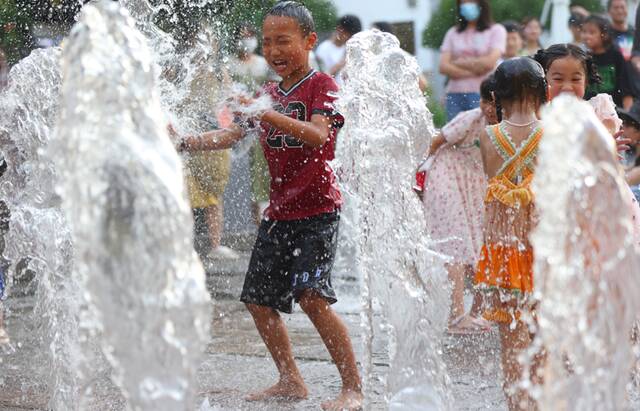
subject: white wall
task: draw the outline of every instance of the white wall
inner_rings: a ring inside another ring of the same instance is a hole
[[[333,0],[338,10],[338,15],[351,14],[358,16],[362,22],[364,30],[371,28],[371,24],[377,21],[386,21],[390,23],[406,22],[410,21],[414,22],[416,57],[423,70],[430,71],[433,69],[434,60],[433,53],[422,46],[422,32],[430,18],[433,5],[440,2],[435,0]],[[409,3],[415,3],[415,7],[411,7]]]

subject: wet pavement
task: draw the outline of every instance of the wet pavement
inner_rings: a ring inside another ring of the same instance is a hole
[[[198,373],[200,405],[206,398],[215,410],[317,410],[319,402],[336,396],[341,388],[338,373],[317,333],[304,313],[297,306],[294,314],[285,316],[296,358],[310,392],[308,400],[290,404],[279,402],[248,403],[242,399],[247,393],[265,388],[276,380],[277,373],[248,313],[237,300],[247,263],[248,255],[245,251],[239,260],[207,262],[208,284],[215,299],[213,308],[212,335]],[[5,350],[0,358],[0,411],[45,410],[47,400],[44,364],[44,355],[32,336],[37,335],[36,324],[32,311],[35,298],[28,295],[7,300],[9,314],[6,321],[16,351],[9,353]],[[498,360],[496,331],[478,336],[449,336],[445,338],[444,351],[456,401],[454,410],[504,410],[504,401],[499,387],[500,375]],[[334,306],[348,325],[358,359],[363,360],[363,333],[360,324],[358,288],[353,278],[335,279],[340,301]],[[388,368],[387,338],[381,334],[374,339],[374,371],[369,410],[384,410],[384,377]],[[98,410],[123,410],[123,400],[106,376],[94,382],[94,403],[88,408]]]

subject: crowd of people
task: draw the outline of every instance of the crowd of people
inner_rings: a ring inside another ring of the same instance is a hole
[[[542,27],[539,21],[531,16],[521,22],[507,21],[500,24],[493,21],[489,2],[485,0],[459,0],[458,24],[448,30],[441,47],[440,72],[448,78],[446,90],[446,109],[449,122],[433,142],[425,164],[430,168],[422,196],[429,229],[439,251],[454,258],[448,267],[454,289],[449,331],[456,333],[482,332],[488,328],[487,322],[478,316],[475,303],[469,315],[464,315],[462,287],[475,268],[481,237],[482,199],[486,185],[486,178],[482,170],[478,146],[478,131],[495,118],[488,84],[492,73],[501,62],[521,56],[539,58],[538,54],[545,51],[541,41]],[[602,103],[604,96],[611,96],[624,125],[625,135],[629,141],[623,163],[627,171],[626,178],[634,193],[640,193],[640,152],[638,148],[638,134],[633,132],[639,125],[640,103],[635,103],[640,75],[633,61],[640,61],[640,40],[634,43],[635,31],[627,22],[628,5],[626,0],[609,0],[607,4],[608,16],[591,14],[581,7],[573,7],[568,24],[573,36],[571,47],[565,50],[554,46],[546,50],[555,53],[577,55],[580,49],[580,59],[588,62],[589,68],[586,78],[579,68],[575,70],[574,81],[586,80],[585,91],[573,92],[579,97]],[[563,78],[571,73],[555,73],[556,78]]]
[[[492,20],[489,2],[485,0],[458,0],[458,24],[447,32],[441,48],[440,72],[447,76],[446,105],[449,122],[436,137],[419,168],[417,191],[423,202],[428,228],[436,250],[452,258],[447,266],[453,290],[449,322],[449,333],[484,333],[497,322],[500,334],[505,393],[510,410],[531,409],[531,399],[517,384],[524,378],[533,383],[542,383],[537,368],[544,355],[536,356],[527,377],[518,358],[531,344],[533,336],[528,323],[520,317],[536,310],[531,298],[534,289],[533,250],[528,236],[536,224],[535,200],[530,186],[535,170],[537,147],[544,134],[539,119],[539,108],[559,95],[567,93],[589,101],[595,113],[616,140],[629,188],[626,200],[631,215],[636,245],[640,213],[637,197],[640,169],[638,146],[640,110],[636,85],[640,77],[636,68],[640,54],[640,38],[627,23],[628,6],[626,0],[610,0],[607,5],[608,15],[591,15],[581,8],[574,8],[568,23],[574,38],[572,44],[554,44],[545,48],[541,42],[541,23],[534,18],[496,23]],[[469,313],[465,314],[464,296],[465,280],[475,285],[470,289],[473,299]]]
[[[529,237],[536,225],[536,207],[531,185],[535,171],[537,149],[545,133],[538,115],[541,107],[563,93],[589,101],[595,114],[610,133],[627,164],[638,162],[635,150],[640,132],[640,103],[634,103],[634,62],[628,46],[629,28],[620,21],[626,19],[626,1],[611,0],[608,5],[610,19],[575,9],[568,23],[576,37],[574,44],[557,44],[544,48],[541,41],[542,25],[535,17],[516,22],[494,23],[487,0],[458,0],[458,24],[447,32],[441,48],[440,71],[447,76],[446,108],[450,120],[435,137],[418,169],[421,179],[416,189],[422,200],[426,222],[435,250],[450,257],[447,267],[453,289],[448,332],[454,334],[484,333],[498,325],[505,394],[510,411],[533,407],[529,394],[518,384],[525,376],[519,357],[531,345],[534,334],[523,318],[535,310],[533,261],[534,253]],[[339,84],[350,81],[340,74],[345,62],[345,43],[362,28],[358,19],[350,15],[340,19],[336,31],[316,49],[315,57],[323,73],[313,68],[313,50],[317,38],[312,28],[312,17],[301,4],[284,0],[268,13],[263,28],[263,53],[269,65],[280,78],[280,84],[269,83],[261,89],[273,97],[279,107],[262,115],[260,145],[266,158],[270,177],[270,198],[260,224],[241,298],[245,302],[281,374],[277,385],[249,397],[251,401],[275,397],[304,398],[308,392],[293,358],[286,329],[279,312],[289,313],[297,301],[319,331],[341,374],[344,388],[335,402],[325,404],[326,409],[358,409],[362,400],[361,386],[348,333],[330,305],[337,300],[330,279],[342,200],[335,177],[327,162],[333,158],[337,135],[345,119],[331,107]],[[224,129],[183,138],[172,131],[182,151],[226,150],[245,135],[242,125],[236,124]],[[625,205],[634,217],[634,231],[640,234],[640,208],[629,187]],[[542,353],[534,357],[527,380],[541,384],[538,368],[544,360]],[[471,311],[465,315],[465,279],[474,284]],[[388,32],[390,25],[380,22],[375,27]],[[626,177],[637,178],[638,170],[631,168]]]
[[[533,250],[528,236],[535,227],[535,201],[530,185],[535,172],[537,147],[544,136],[539,108],[563,93],[590,101],[596,114],[617,142],[629,187],[628,206],[640,225],[640,209],[631,192],[640,193],[640,100],[633,102],[640,94],[640,36],[627,23],[628,6],[626,0],[608,0],[608,16],[590,15],[582,8],[574,8],[568,24],[575,40],[570,44],[542,45],[542,24],[535,18],[497,23],[493,20],[488,0],[457,0],[457,24],[448,31],[442,43],[439,70],[447,79],[445,102],[449,122],[438,132],[418,169],[421,180],[416,189],[424,207],[425,222],[436,251],[450,257],[447,267],[453,290],[448,332],[454,334],[485,333],[497,325],[500,335],[505,393],[510,410],[530,409],[530,396],[518,386],[524,371],[517,357],[531,345],[532,333],[521,317],[535,308],[530,297],[534,289]],[[340,18],[332,35],[316,47],[317,37],[312,14],[297,1],[281,1],[267,12],[260,35],[250,24],[238,27],[235,54],[221,70],[207,70],[207,56],[192,56],[196,72],[189,96],[198,107],[214,107],[212,91],[231,82],[244,84],[243,104],[251,104],[251,95],[268,94],[277,105],[260,115],[259,137],[250,152],[253,216],[259,228],[241,296],[280,374],[276,385],[246,398],[255,401],[277,398],[296,400],[307,397],[307,387],[294,359],[286,327],[280,313],[290,313],[297,302],[315,326],[337,366],[343,388],[337,398],[322,405],[327,410],[361,409],[363,398],[361,382],[348,330],[331,305],[338,300],[331,284],[331,269],[336,251],[342,199],[335,174],[330,166],[344,118],[332,107],[340,84],[350,80],[343,76],[347,40],[363,29],[359,19],[349,14]],[[211,245],[210,258],[238,258],[237,252],[221,245],[224,191],[230,176],[230,149],[250,131],[233,113],[204,113],[192,135],[179,135],[171,125],[168,129],[179,151],[186,154],[187,184],[193,208],[204,209]],[[467,283],[473,283],[471,310],[466,314],[464,296]],[[393,25],[379,21],[373,25],[380,31],[393,32]],[[535,363],[531,370],[531,382],[539,381]],[[427,81],[421,76],[416,84],[424,90]],[[0,53],[0,87],[2,82],[2,57]],[[261,42],[262,56],[256,52]]]

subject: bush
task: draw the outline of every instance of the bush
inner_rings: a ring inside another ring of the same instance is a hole
[[[456,0],[442,0],[438,8],[434,13],[430,21],[423,32],[423,45],[430,48],[438,49],[442,43],[447,30],[456,23]],[[490,2],[495,22],[499,22],[507,20],[514,20],[519,21],[528,16],[540,16],[544,5],[544,0],[517,0],[517,7],[514,7],[514,0],[493,0]],[[593,12],[603,12],[600,0],[577,0],[570,3],[573,5],[580,5]]]
[[[441,128],[446,124],[447,118],[445,109],[435,96],[432,89],[428,88],[425,94],[426,99],[427,107],[433,116],[433,120],[435,128]]]

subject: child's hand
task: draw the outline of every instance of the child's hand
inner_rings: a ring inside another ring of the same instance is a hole
[[[630,149],[630,145],[632,142],[632,140],[624,136],[624,130],[619,130],[621,131],[616,132],[613,136],[615,140],[617,148],[618,153],[623,153]]]
[[[181,137],[173,125],[174,124],[169,123],[167,126],[167,131],[170,138],[173,142],[181,140]]]
[[[173,124],[169,123],[167,126],[167,131],[170,139],[174,146],[178,152],[184,151],[185,147],[184,142],[184,137],[179,134],[176,130]]]

